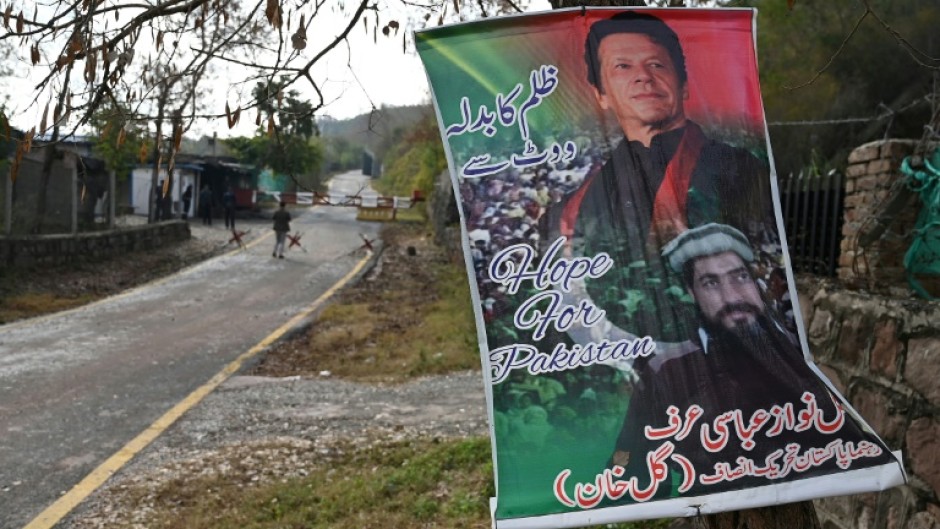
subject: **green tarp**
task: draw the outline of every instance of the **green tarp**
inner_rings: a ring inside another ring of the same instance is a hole
[[[904,263],[909,284],[921,296],[928,299],[935,299],[923,286],[917,276],[940,276],[940,149],[935,149],[931,154],[923,159],[923,166],[913,167],[909,156],[902,162],[901,171],[905,174],[909,188],[920,196],[923,206],[913,233],[913,241],[905,256]]]

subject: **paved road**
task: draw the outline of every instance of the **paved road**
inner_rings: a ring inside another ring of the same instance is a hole
[[[360,233],[372,240],[379,226],[355,221],[355,208],[321,207],[294,211],[293,231],[300,231],[307,253],[292,248],[283,260],[272,258],[273,237],[267,221],[251,231],[255,241],[247,249],[210,260],[168,279],[94,305],[60,315],[0,327],[0,529],[15,529],[24,525],[190,393],[306,307],[348,273],[362,257]],[[366,177],[350,173],[334,179],[333,192],[355,192]]]

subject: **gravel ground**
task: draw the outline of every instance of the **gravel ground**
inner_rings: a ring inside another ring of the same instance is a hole
[[[146,527],[141,523],[157,499],[157,492],[167,481],[203,475],[220,475],[245,483],[258,483],[307,474],[311,465],[346,447],[407,438],[445,438],[487,435],[482,375],[476,371],[421,379],[399,386],[358,384],[339,380],[326,373],[313,377],[282,377],[234,376],[192,409],[57,526],[61,528],[100,529],[122,527]],[[229,233],[220,228],[206,228],[193,224],[192,252],[205,252],[205,248],[223,248]],[[249,239],[266,234],[267,221],[242,224],[240,230],[250,226]],[[400,252],[382,252],[372,272],[382,270],[382,259]]]
[[[158,498],[160,488],[169,481],[207,475],[223,475],[230,481],[256,484],[306,475],[313,464],[319,464],[332,453],[350,447],[408,438],[446,438],[486,435],[486,419],[481,376],[477,371],[422,379],[406,385],[385,387],[350,383],[326,378],[309,380],[298,377],[276,378],[237,376],[228,381],[185,416],[98,491],[59,527],[89,529],[140,527]]]

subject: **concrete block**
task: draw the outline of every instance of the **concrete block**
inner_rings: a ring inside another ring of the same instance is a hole
[[[853,406],[877,433],[888,444],[890,449],[897,449],[901,447],[903,440],[903,431],[907,421],[906,411],[908,407],[903,396],[893,394],[875,387],[862,386],[858,388],[854,393],[851,400]]]
[[[865,320],[863,315],[858,314],[844,318],[839,335],[839,340],[837,350],[837,356],[848,365],[853,366],[857,366],[861,364],[866,355],[869,346],[870,332],[870,325]]]
[[[940,519],[926,511],[922,511],[913,515],[906,525],[904,529],[940,529]]]
[[[909,340],[907,346],[907,353],[903,376],[910,386],[923,396],[933,405],[940,406],[940,338],[919,338]],[[940,453],[940,444],[936,447]]]
[[[896,170],[896,166],[891,159],[876,159],[869,162],[866,169],[867,173],[873,177],[885,173],[894,173]],[[889,185],[893,178],[879,178],[884,186]]]
[[[811,294],[798,291],[798,297],[797,297],[800,308],[800,314],[804,327],[806,329],[808,325],[812,320],[814,310],[813,299]]]
[[[881,153],[881,145],[885,142],[881,141],[875,141],[862,145],[851,152],[848,158],[848,163],[852,164],[869,161],[880,157]]]
[[[861,191],[870,191],[875,190],[879,186],[884,184],[882,177],[874,175],[867,175],[857,180],[857,189]],[[881,160],[876,162],[870,162],[873,164],[882,162]]]
[[[825,310],[820,309],[816,310],[808,331],[808,338],[815,342],[827,342],[832,333],[832,329],[834,321],[832,313]],[[815,355],[821,353],[818,351],[814,350]]]
[[[867,175],[867,163],[855,163],[857,164],[852,164],[847,167],[845,174],[847,178],[847,184],[853,182],[857,178],[861,176]],[[847,190],[848,193],[848,187]]]
[[[898,363],[900,355],[903,349],[903,345],[897,336],[898,324],[895,319],[886,319],[876,323],[874,331],[874,343],[871,350],[870,368],[872,372],[884,376],[893,381],[898,374]]]
[[[846,385],[840,373],[830,365],[822,364],[818,364],[818,366],[827,379],[831,381],[840,394],[845,395],[846,393]]]
[[[935,497],[940,489],[940,422],[932,418],[921,418],[912,422],[908,429],[905,442],[905,451],[909,460],[912,471],[932,489]]]
[[[852,208],[856,207],[865,206],[870,203],[870,201],[866,194],[856,193],[845,197],[844,202],[844,206],[847,208]]]
[[[899,161],[913,152],[913,145],[909,142],[901,142],[894,140],[889,140],[882,143],[879,155],[880,158]]]
[[[842,527],[851,526],[850,521],[854,520],[855,516],[855,498],[852,496],[838,496],[814,500],[814,505],[817,511],[818,515],[821,519],[835,519]]]

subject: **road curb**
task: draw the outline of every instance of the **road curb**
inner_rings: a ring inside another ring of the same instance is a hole
[[[297,338],[310,331],[317,321],[321,312],[331,304],[333,296],[331,296],[331,301],[323,303],[285,332],[277,339],[249,359],[244,362],[242,366],[233,376],[239,376],[257,367],[271,349],[283,343]],[[385,245],[379,239],[374,251],[367,262],[358,273],[348,280],[335,294],[340,294],[343,290],[360,282],[375,269],[385,249]]]

